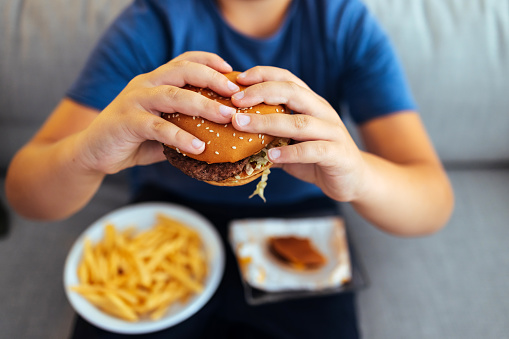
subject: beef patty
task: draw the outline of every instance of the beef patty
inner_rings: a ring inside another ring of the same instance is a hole
[[[250,158],[248,157],[234,163],[215,163],[211,164],[184,156],[173,149],[163,144],[164,149],[164,153],[171,164],[189,176],[202,181],[222,181],[240,174],[243,170]]]

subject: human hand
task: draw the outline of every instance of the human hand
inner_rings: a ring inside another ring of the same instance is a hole
[[[218,123],[229,123],[235,109],[220,104],[197,93],[182,89],[187,84],[199,87],[208,87],[223,96],[228,97],[239,90],[238,86],[229,81],[222,73],[231,72],[232,68],[221,58],[215,54],[202,52],[186,52],[153,71],[134,77],[123,90],[80,135],[79,144],[82,164],[85,168],[107,174],[115,173],[132,166],[149,164],[164,160],[161,143],[175,146],[184,152],[196,154],[203,152],[205,143],[160,117],[161,112],[170,113],[178,112],[182,114],[200,116]]]
[[[315,93],[301,80],[286,70],[272,67],[258,66],[239,75],[238,83],[250,87],[233,95],[232,102],[238,107],[248,107],[263,102],[270,104],[284,104],[296,114],[275,114],[263,115],[239,113],[234,115],[233,124],[236,129],[254,133],[261,133],[290,138],[298,142],[292,145],[270,149],[269,158],[274,164],[297,178],[317,185],[330,197],[339,201],[351,201],[357,198],[364,189],[363,180],[366,165],[360,152],[337,113],[326,100]]]

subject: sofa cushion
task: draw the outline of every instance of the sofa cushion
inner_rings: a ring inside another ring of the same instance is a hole
[[[366,3],[378,18],[391,37],[405,67],[407,74],[425,123],[442,159],[446,162],[509,162],[509,0],[390,0],[365,0]]]
[[[509,279],[509,257],[508,253],[509,231],[509,210],[506,205],[509,200],[509,171],[505,169],[495,170],[456,170],[449,173],[456,195],[456,207],[448,226],[432,236],[408,239],[391,236],[376,229],[360,218],[350,206],[345,206],[347,226],[369,276],[370,286],[358,295],[360,325],[365,338],[396,339],[460,338],[465,339],[490,338],[505,338],[509,332],[509,293],[507,287]]]

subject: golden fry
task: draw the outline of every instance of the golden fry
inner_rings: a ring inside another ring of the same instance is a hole
[[[157,215],[155,225],[150,229],[136,233],[133,227],[119,232],[112,223],[104,226],[104,238],[96,244],[85,238],[83,256],[77,270],[79,285],[70,288],[78,293],[102,310],[113,316],[129,321],[136,321],[142,319],[159,319],[166,314],[169,308],[177,302],[185,303],[194,295],[202,291],[207,273],[207,262],[200,236],[196,231],[177,221],[163,215]]]

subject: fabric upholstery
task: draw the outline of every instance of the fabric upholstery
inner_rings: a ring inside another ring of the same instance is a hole
[[[123,0],[102,1],[98,0],[74,1],[56,0],[44,1],[0,0],[0,31],[2,35],[0,48],[0,168],[5,168],[14,153],[33,135],[56,105],[79,72],[91,48],[100,34],[107,26],[112,19],[129,1]]]
[[[365,2],[376,15],[391,37],[404,65],[420,111],[434,143],[442,159],[448,163],[509,162],[509,97],[508,93],[509,65],[509,0],[366,0]]]
[[[359,293],[358,301],[363,339],[506,338],[509,331],[509,290],[506,285],[509,280],[509,208],[509,168],[494,163],[509,162],[509,0],[365,0],[390,35],[402,60],[425,123],[442,159],[448,164],[462,163],[463,170],[449,170],[456,196],[456,208],[449,225],[442,231],[430,237],[411,239],[398,238],[380,232],[364,221],[346,204],[345,208],[349,231],[369,275],[371,285]],[[32,136],[78,73],[92,45],[114,16],[127,4],[129,0],[47,0],[2,0],[0,6],[0,170],[6,167],[14,152]],[[101,216],[126,202],[127,186],[108,181],[85,209],[68,220],[54,223],[39,223],[23,219],[11,212],[11,230],[9,236],[0,240],[0,336],[8,338],[66,338],[74,315],[62,289],[62,268],[68,250],[82,229]],[[0,200],[5,204],[4,181],[0,179]]]
[[[506,338],[509,332],[509,291],[507,283],[509,279],[509,210],[506,205],[509,200],[509,170],[458,170],[449,172],[456,195],[456,208],[447,227],[432,236],[410,239],[396,237],[380,232],[362,220],[347,206],[346,211],[348,230],[361,256],[370,281],[369,287],[359,293],[358,304],[361,331],[366,339],[418,339],[441,338],[457,339]]]

